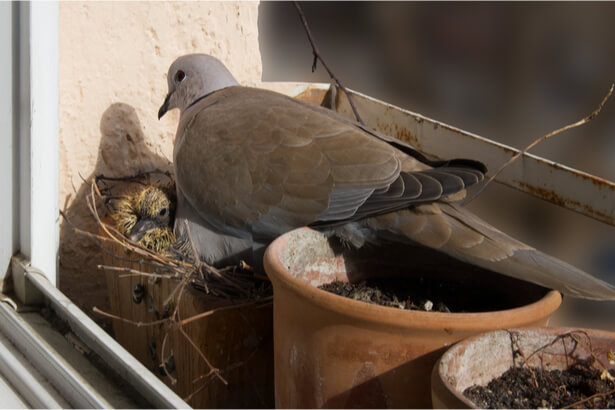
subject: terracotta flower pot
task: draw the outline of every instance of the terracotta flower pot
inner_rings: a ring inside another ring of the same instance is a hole
[[[571,363],[571,345],[558,342],[549,346],[546,354],[529,356],[538,349],[550,343],[558,336],[577,329],[569,328],[556,328],[538,327],[540,328],[500,330],[473,336],[458,343],[449,349],[440,359],[434,367],[432,374],[432,400],[434,408],[479,408],[462,394],[465,389],[475,384],[483,386],[488,384],[490,380],[498,377],[513,365],[513,357],[511,349],[511,333],[515,334],[516,345],[528,358],[528,364],[533,367],[543,366],[546,370],[558,369],[563,370]],[[594,353],[602,355],[606,352],[615,351],[615,333],[588,329],[581,329],[589,335]],[[586,359],[590,353],[584,344],[578,344],[574,350],[574,358]],[[599,358],[611,369],[615,367],[602,357]]]
[[[347,249],[337,249],[321,234],[305,227],[281,236],[269,246],[264,259],[265,268],[274,286],[274,335],[275,399],[277,408],[420,407],[431,407],[430,376],[433,366],[446,347],[473,334],[500,328],[545,325],[549,317],[561,304],[561,295],[557,292],[464,265],[430,250],[388,247],[367,252],[352,252]],[[513,308],[485,313],[441,313],[404,310],[360,302],[319,290],[317,286],[335,279],[354,282],[367,277],[393,275],[453,276],[475,285],[498,290],[498,299],[508,299]]]

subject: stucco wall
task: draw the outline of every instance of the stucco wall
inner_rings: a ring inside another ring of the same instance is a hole
[[[103,3],[60,2],[60,208],[65,210],[72,222],[83,229],[92,231],[96,228],[83,200],[90,187],[82,180],[101,173],[108,176],[120,176],[133,174],[154,168],[169,169],[178,114],[175,109],[158,122],[157,112],[167,92],[166,71],[173,60],[183,54],[199,52],[209,53],[221,59],[243,85],[259,85],[261,77],[261,60],[258,43],[257,22],[258,2],[107,2]],[[62,220],[60,254],[60,288],[90,315],[92,306],[106,307],[104,274],[95,268],[101,261],[100,252],[95,245],[82,236],[75,235]]]

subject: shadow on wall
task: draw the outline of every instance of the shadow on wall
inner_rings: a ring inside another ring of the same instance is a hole
[[[89,232],[97,233],[96,223],[87,206],[86,198],[90,193],[90,180],[100,174],[110,177],[118,177],[134,175],[148,171],[156,170],[172,172],[172,163],[166,158],[151,151],[147,145],[142,126],[135,109],[130,105],[122,103],[114,103],[104,112],[100,121],[100,131],[101,135],[97,161],[93,171],[79,187],[75,187],[76,194],[68,196],[64,207],[64,211],[69,220],[77,227]],[[108,312],[109,308],[104,272],[97,269],[97,265],[103,264],[101,252],[94,242],[83,235],[74,233],[66,221],[62,219],[60,229],[60,290],[105,329],[110,330],[110,323],[100,316],[93,313],[91,309],[95,306]],[[103,207],[98,206],[99,215],[104,215]]]

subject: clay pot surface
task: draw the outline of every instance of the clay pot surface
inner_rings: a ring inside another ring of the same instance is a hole
[[[411,250],[407,246],[398,250],[387,247],[373,250],[372,254],[336,248],[324,235],[307,228],[300,228],[283,235],[274,241],[267,250],[264,261],[265,268],[274,286],[274,335],[275,399],[277,408],[392,408],[431,407],[430,376],[434,364],[448,346],[471,335],[495,329],[545,325],[549,317],[561,303],[561,295],[554,291],[461,264],[437,252],[422,248]],[[522,300],[515,308],[480,313],[443,313],[402,310],[356,301],[317,289],[320,284],[338,280],[355,282],[368,277],[392,275],[425,275],[458,276],[463,280],[501,290],[503,299]]]
[[[564,370],[572,363],[571,354],[571,344],[556,343],[548,347],[544,355],[532,355],[536,350],[550,343],[558,336],[574,330],[585,331],[590,337],[594,352],[610,370],[615,366],[604,359],[606,352],[615,350],[615,333],[597,330],[556,327],[540,327],[536,328],[497,330],[470,337],[454,345],[439,359],[432,372],[432,400],[434,408],[479,408],[462,394],[465,389],[474,385],[485,385],[505,372],[513,365],[513,357],[511,347],[511,334],[514,335],[517,345],[527,358],[530,366],[543,366],[548,370],[558,369]],[[585,359],[591,354],[584,344],[580,342],[574,350],[574,358]]]

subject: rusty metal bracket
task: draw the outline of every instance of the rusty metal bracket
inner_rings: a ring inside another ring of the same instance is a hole
[[[462,130],[354,91],[348,90],[366,125],[382,133],[392,136],[409,143],[424,153],[442,159],[461,157],[478,159],[486,164],[493,173],[520,150]],[[495,179],[498,182],[529,194],[611,225],[615,225],[615,183],[601,178],[531,154],[524,154],[520,159],[509,166]],[[294,97],[305,101],[319,104],[329,89],[329,84],[306,84],[295,90]],[[346,96],[338,92],[336,108],[339,113],[355,119]]]

